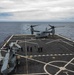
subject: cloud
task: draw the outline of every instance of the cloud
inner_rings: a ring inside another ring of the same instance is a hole
[[[0,13],[9,13],[14,15],[6,19],[8,20],[12,19],[10,20],[22,20],[20,21],[29,20],[57,20],[55,19],[60,20],[64,19],[69,18],[73,19],[70,17],[74,17],[74,0],[17,0],[19,1],[15,0],[0,0],[0,7],[3,7],[1,8],[0,9]]]

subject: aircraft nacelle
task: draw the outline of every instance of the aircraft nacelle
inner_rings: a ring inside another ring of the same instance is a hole
[[[16,50],[22,50],[22,47],[18,44],[15,42],[11,42],[9,45],[10,49],[18,51]]]
[[[15,46],[20,49],[21,49],[21,46],[19,45],[15,42],[12,42],[8,45],[11,47]]]

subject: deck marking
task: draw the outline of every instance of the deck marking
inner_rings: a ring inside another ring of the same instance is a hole
[[[34,56],[30,55],[30,59],[31,58]]]
[[[54,54],[54,56],[57,56],[57,54]]]
[[[64,39],[68,39],[66,40],[72,41],[72,40],[59,34],[55,34],[58,36],[63,38]]]
[[[67,69],[66,70],[73,73],[74,73],[74,71]]]
[[[63,68],[66,68],[74,59],[73,57],[66,65],[65,64]],[[60,70],[58,72],[57,71],[55,75],[57,75],[62,71],[61,67]]]
[[[61,55],[66,55],[64,54],[63,54]]]
[[[36,39],[30,39],[32,40],[28,40],[28,42],[35,40],[38,40]]]
[[[38,60],[31,58],[27,58],[27,59],[38,62],[43,64],[52,66],[56,68],[60,68],[59,67],[50,63],[48,63]],[[21,57],[26,58],[25,56],[20,55]],[[57,72],[58,74],[61,70],[58,72]],[[69,62],[70,63],[72,60]],[[45,72],[48,74],[46,71]],[[49,75],[51,75],[50,73]],[[55,60],[55,62],[56,62],[56,61]],[[44,70],[45,70],[45,69],[44,68]],[[56,74],[55,73],[55,75],[56,75]]]
[[[70,54],[70,55],[74,55],[74,54]]]
[[[65,73],[67,75],[69,75],[68,72],[62,72]]]
[[[67,67],[74,59],[73,57],[64,67]]]
[[[67,44],[68,45],[73,47],[73,45],[67,42],[62,40],[63,39],[58,39],[45,43],[48,44],[55,42],[61,41]]]
[[[45,56],[47,55],[43,55],[41,56]]]
[[[70,55],[68,54],[67,54],[65,55]]]
[[[30,73],[33,75],[43,75],[47,73],[45,73]]]
[[[2,47],[1,49],[3,49],[6,45],[12,38],[14,35],[12,35],[5,43]]]
[[[51,57],[54,59],[55,59],[55,57]]]
[[[39,60],[38,60],[31,58],[25,58],[27,57],[19,54],[15,54],[17,55],[21,56],[20,57],[28,59],[34,61],[44,64],[45,64],[47,63]]]
[[[39,46],[39,44],[34,42],[23,41],[19,41],[19,42],[23,42],[31,44],[35,44]]]
[[[28,60],[27,59],[28,57],[26,59],[26,69],[28,75]],[[26,42],[25,42],[25,49],[26,53],[25,51],[26,56],[29,56],[27,54],[27,47],[26,49],[27,45]],[[25,35],[25,41],[26,41],[26,37]]]
[[[53,56],[53,54],[50,54],[50,56]]]
[[[45,55],[48,56],[49,56],[49,54]]]
[[[41,55],[37,55],[40,57],[41,57]]]
[[[66,70],[66,71],[74,73],[74,71],[67,69],[65,68],[70,64],[74,65],[74,63],[71,63],[74,59],[73,57],[69,62],[67,61],[60,61],[62,60],[58,61],[51,61],[44,65],[44,70],[48,75],[52,75],[53,74],[49,74],[51,73],[47,71],[46,66],[48,66],[49,65],[59,69],[58,73],[57,71],[56,74],[53,75],[58,75],[62,70]],[[63,67],[58,66],[51,64],[54,63],[57,62],[63,62],[67,64]]]
[[[28,74],[12,74],[15,75],[43,75],[48,73],[30,73]]]
[[[62,47],[71,52],[74,52],[68,49],[68,48],[61,44],[60,44]]]
[[[43,57],[54,56],[70,56],[74,55],[74,54],[70,54],[72,53],[68,54],[47,54],[43,55],[45,54],[41,55],[28,55],[25,57]]]
[[[37,55],[34,55],[34,57],[37,57]]]
[[[58,39],[45,43],[48,44],[58,41],[57,42],[61,40],[62,39]]]
[[[73,45],[65,41],[61,40],[63,42],[67,44],[68,45],[73,47]]]

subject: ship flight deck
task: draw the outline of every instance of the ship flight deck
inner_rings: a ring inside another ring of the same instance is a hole
[[[1,49],[5,51],[6,53],[6,50],[5,50],[11,42],[15,42],[19,44],[23,49],[22,51],[17,52],[16,56],[19,57],[20,64],[16,66],[14,71],[10,74],[8,75],[74,75],[74,42],[62,37],[58,35],[53,36],[55,37],[50,36],[47,38],[35,38],[35,35],[12,35],[4,44]],[[5,54],[3,51],[2,53],[3,57]]]

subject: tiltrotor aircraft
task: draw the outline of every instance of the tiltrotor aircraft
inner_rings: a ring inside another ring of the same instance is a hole
[[[48,25],[50,26],[48,30],[47,27],[45,30],[40,32],[41,31],[34,30],[34,26],[35,27],[39,25],[31,25],[30,28],[31,33],[33,36],[34,32],[36,32],[38,33],[34,36],[37,38],[44,38],[50,36],[48,35],[52,35],[54,38],[55,32],[55,28],[60,27],[65,27],[63,26],[56,26]]]
[[[19,46],[16,42],[11,42],[8,49],[6,55],[5,53],[5,57],[4,58],[1,54],[2,49],[0,52],[0,57],[1,55],[0,60],[1,62],[2,60],[2,64],[1,71],[2,75],[6,75],[12,72],[17,64],[18,62],[16,56],[16,52],[23,49],[21,48],[23,47]]]
[[[42,38],[47,37],[51,34],[50,33],[54,36],[55,32],[55,26],[49,25],[50,27],[50,29],[47,29],[47,28],[43,31],[41,32],[34,29],[34,27],[39,26],[37,25],[31,25],[30,28],[31,33],[33,36],[34,32],[37,32],[36,36],[35,34],[36,38]]]

